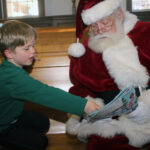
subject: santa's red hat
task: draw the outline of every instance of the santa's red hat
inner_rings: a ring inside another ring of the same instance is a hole
[[[79,57],[83,56],[85,52],[85,48],[84,47],[79,41],[82,37],[84,30],[87,26],[88,25],[90,25],[103,18],[109,15],[116,9],[120,6],[122,0],[80,0],[78,6],[76,16],[76,31],[77,43],[75,43],[71,44],[68,50],[69,54],[74,57]]]

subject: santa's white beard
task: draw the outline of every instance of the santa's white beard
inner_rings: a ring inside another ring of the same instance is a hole
[[[118,20],[116,20],[116,22],[117,32],[113,33],[108,33],[100,34],[95,36],[92,30],[90,32],[90,36],[89,40],[88,45],[91,49],[92,50],[97,53],[101,53],[102,52],[106,49],[119,43],[120,40],[123,39],[124,35],[125,36],[122,22]]]

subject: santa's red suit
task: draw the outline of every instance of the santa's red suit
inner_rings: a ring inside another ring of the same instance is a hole
[[[118,93],[114,93],[125,88],[130,85],[134,85],[136,89],[137,86],[146,87],[150,86],[150,82],[149,78],[150,72],[150,22],[143,22],[139,21],[135,15],[126,12],[125,17],[124,23],[125,37],[118,42],[118,44],[112,46],[98,53],[95,52],[88,47],[88,38],[83,43],[84,47],[86,48],[86,52],[82,57],[78,58],[71,57],[70,68],[70,79],[73,84],[69,91],[70,93],[84,97],[90,96],[97,101],[97,99],[106,103],[114,97]],[[136,109],[137,113],[129,115],[123,115],[116,119],[109,119],[97,121],[93,123],[88,123],[84,118],[81,122],[77,116],[72,116],[67,122],[66,129],[68,133],[78,136],[78,138],[87,142],[87,150],[93,150],[102,149],[109,150],[113,149],[118,150],[138,150],[146,144],[150,143],[150,90],[145,90],[138,98],[139,104],[140,102],[139,108]],[[150,149],[149,145],[146,146]]]

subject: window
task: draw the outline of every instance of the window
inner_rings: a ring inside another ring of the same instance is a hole
[[[132,10],[133,12],[146,11],[150,11],[150,0],[133,0],[132,3]]]
[[[22,1],[18,0],[6,0],[6,4],[7,16],[9,18],[14,17],[18,17],[22,16],[20,17],[29,16],[39,16],[38,1],[39,0],[20,0]]]
[[[127,0],[127,9],[131,12],[135,14],[139,17],[140,20],[145,21],[150,21],[150,0]]]
[[[1,6],[0,11],[1,11],[0,14],[1,19],[17,18],[22,17],[20,18],[25,17],[23,18],[37,17],[44,16],[44,0],[0,0],[0,5],[1,3],[0,8]]]

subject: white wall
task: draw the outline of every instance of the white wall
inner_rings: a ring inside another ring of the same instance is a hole
[[[46,16],[50,16],[65,15],[71,15],[72,13],[72,0],[45,0],[45,14]],[[126,10],[126,0],[121,0],[123,1],[122,6],[123,9]]]
[[[65,15],[71,15],[72,13],[72,0],[45,0],[45,14],[46,16],[50,16]]]
[[[122,7],[125,11],[126,9],[126,0],[122,0]]]

